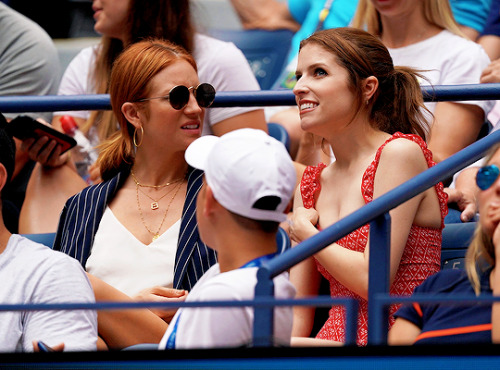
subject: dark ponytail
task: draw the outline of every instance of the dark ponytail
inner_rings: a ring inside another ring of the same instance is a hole
[[[428,134],[430,129],[426,113],[430,118],[433,114],[425,107],[418,78],[426,79],[412,68],[406,67],[396,66],[386,77],[379,80],[379,92],[374,100],[372,105],[370,118],[376,123],[379,129],[388,133],[393,134],[398,131],[407,134],[416,134],[426,140]]]

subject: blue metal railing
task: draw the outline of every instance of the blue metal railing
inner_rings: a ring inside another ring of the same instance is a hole
[[[388,274],[390,222],[389,211],[397,206],[477,160],[495,143],[500,141],[500,131],[491,134],[387,193],[381,196],[292,249],[263,265],[258,271],[255,302],[234,302],[229,305],[241,306],[248,305],[255,306],[254,343],[257,347],[272,345],[273,299],[273,291],[272,278],[365,224],[370,223],[370,243],[371,247],[369,277],[369,344],[381,344],[386,342],[387,330],[383,322],[387,322],[387,313],[385,309],[390,302],[409,300],[399,297],[389,296]],[[0,97],[0,113],[55,111],[62,110],[97,110],[110,108],[108,95],[85,95],[87,96]],[[487,84],[483,85],[469,85],[422,87],[425,101],[444,101],[493,100],[500,99],[500,84]],[[260,91],[256,92],[218,92],[213,107],[289,105],[295,104],[293,94],[289,91]],[[345,304],[351,313],[348,319],[348,343],[354,343],[356,323],[351,302],[332,300],[331,304]],[[316,302],[325,303],[319,298],[303,302],[295,300],[277,303],[282,304],[312,305]],[[196,306],[208,306],[222,302],[192,302]],[[425,298],[436,303],[449,297]],[[178,307],[189,306],[186,302],[172,305]],[[152,303],[144,302],[144,306],[151,307]],[[122,303],[123,307],[131,305]]]
[[[0,112],[5,113],[57,111],[82,110],[106,110],[111,109],[109,94],[93,94],[91,95],[51,96],[8,96],[0,97]],[[226,92],[217,92],[214,102],[212,107],[231,107],[240,106],[244,107],[259,106],[270,106],[295,105],[295,99],[291,90],[266,90],[264,91]],[[423,86],[422,90],[425,101],[449,101],[492,100],[500,99],[500,83],[495,84],[460,85],[446,86]]]

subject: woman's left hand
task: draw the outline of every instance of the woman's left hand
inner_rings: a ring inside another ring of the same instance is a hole
[[[319,219],[319,215],[317,211],[313,208],[297,207],[293,212],[292,220],[291,220],[289,229],[291,240],[298,243],[318,233],[316,226]]]
[[[139,292],[139,294],[134,297],[134,300],[139,301],[168,302],[182,302],[186,299],[188,292],[184,290],[175,289],[158,286],[153,287],[144,289]],[[169,309],[153,308],[149,311],[151,311],[168,323],[170,322],[178,308]]]

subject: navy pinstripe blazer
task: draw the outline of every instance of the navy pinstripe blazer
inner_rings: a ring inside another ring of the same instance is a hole
[[[129,170],[125,170],[107,181],[86,188],[67,201],[61,215],[53,249],[63,252],[79,260],[84,268],[93,246],[94,237],[107,204],[111,201],[129,174]],[[174,268],[174,288],[190,290],[201,276],[217,261],[215,251],[209,248],[201,241],[196,220],[196,199],[202,183],[203,172],[189,167],[188,184],[186,197],[181,218],[181,223]]]

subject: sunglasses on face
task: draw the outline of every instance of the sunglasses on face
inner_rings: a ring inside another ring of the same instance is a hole
[[[480,168],[476,176],[476,183],[478,187],[482,190],[486,190],[492,186],[495,182],[500,174],[500,170],[497,165],[491,164],[493,165],[488,165]]]
[[[171,105],[174,109],[179,110],[183,109],[187,104],[189,100],[190,96],[190,90],[192,90],[197,102],[200,107],[205,108],[210,107],[214,100],[215,96],[215,91],[214,87],[210,84],[206,83],[202,83],[195,87],[188,87],[181,85],[176,86],[171,89],[167,95],[158,97],[147,98],[136,100],[140,102],[156,99],[164,99],[169,101]]]

